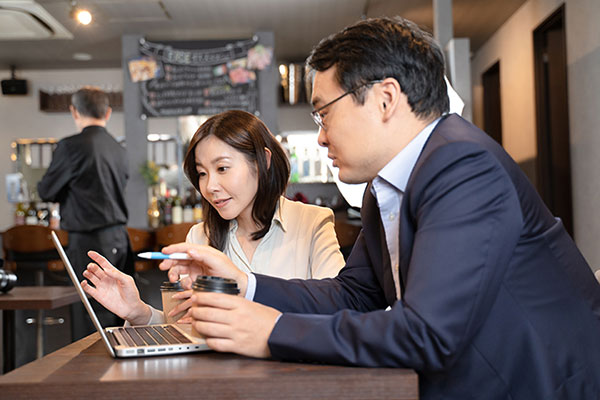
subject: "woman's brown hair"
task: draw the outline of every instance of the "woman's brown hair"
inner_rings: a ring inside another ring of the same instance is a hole
[[[262,121],[250,113],[239,110],[231,110],[213,116],[200,126],[191,140],[184,161],[184,172],[196,190],[200,193],[199,182],[199,175],[196,167],[195,152],[196,148],[204,138],[212,135],[244,154],[248,161],[255,167],[258,178],[258,187],[254,202],[252,213],[253,220],[263,228],[252,233],[252,239],[257,240],[265,236],[269,229],[279,198],[284,192],[289,178],[290,168],[288,159],[283,149]],[[204,226],[205,233],[209,240],[209,245],[220,250],[225,248],[229,226],[229,221],[222,218],[206,199],[202,198]],[[265,153],[265,147],[272,153],[269,166]]]

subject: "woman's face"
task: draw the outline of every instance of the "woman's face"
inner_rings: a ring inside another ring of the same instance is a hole
[[[231,220],[240,217],[251,222],[252,210],[258,187],[258,178],[255,167],[249,162],[244,154],[214,136],[210,135],[199,142],[195,149],[195,159],[196,167],[199,177],[199,187],[202,195],[217,211],[224,220]]]

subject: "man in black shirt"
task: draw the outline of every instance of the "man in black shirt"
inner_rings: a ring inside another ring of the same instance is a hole
[[[60,202],[61,228],[69,232],[68,256],[80,280],[84,278],[82,274],[90,260],[86,252],[93,250],[103,254],[113,265],[127,273],[133,273],[133,263],[126,226],[128,214],[125,199],[125,188],[128,177],[126,150],[104,129],[111,114],[107,95],[102,90],[92,87],[84,87],[72,95],[70,110],[76,126],[80,133],[65,138],[59,141],[54,151],[52,161],[46,173],[38,185],[38,192],[43,201]],[[73,341],[93,332],[93,328],[85,311],[81,308],[82,315],[73,315]],[[112,315],[100,307],[96,307],[101,315],[101,322],[106,325],[117,323]]]

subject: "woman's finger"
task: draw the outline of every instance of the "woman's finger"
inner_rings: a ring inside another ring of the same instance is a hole
[[[94,298],[96,298],[98,291],[95,287],[91,286],[86,280],[83,280],[81,283],[82,288],[84,291],[85,292]]]
[[[193,290],[187,290],[179,292],[178,292],[171,297],[174,299],[186,299],[190,298],[193,294]]]
[[[100,279],[104,279],[106,275],[107,276],[114,279],[118,282],[122,284],[128,284],[130,276],[122,272],[111,264],[108,260],[98,253],[94,251],[89,251],[88,254],[92,259],[98,263],[99,267],[96,265],[92,270]],[[88,264],[88,268],[90,267]]]
[[[100,283],[101,279],[94,273],[88,270],[84,270],[83,273],[82,273],[85,278],[92,283],[92,285],[96,286]]]
[[[83,271],[83,275],[87,277],[92,276],[98,277],[99,280],[101,275],[105,275],[102,269],[98,266],[95,264],[91,263],[89,264],[88,264],[86,269]]]
[[[178,324],[191,324],[192,322],[193,321],[191,317],[184,316],[177,321],[175,322]]]
[[[192,285],[192,281],[190,277],[187,275],[180,279],[181,285],[184,289],[188,290],[191,289]]]
[[[97,252],[93,251],[88,251],[87,255],[98,264],[102,269],[107,270],[115,270],[119,270],[111,264],[106,258]]]
[[[190,309],[192,305],[192,303],[191,299],[189,299],[176,305],[168,314],[168,316],[173,316],[178,314],[181,312],[186,311]]]

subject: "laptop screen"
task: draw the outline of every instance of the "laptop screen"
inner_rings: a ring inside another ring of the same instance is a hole
[[[73,283],[93,323],[101,337],[105,345],[112,357],[116,357],[114,350],[110,344],[105,332],[98,319],[88,299],[86,294],[82,288],[80,283],[63,247],[54,231],[52,231],[51,234],[53,242],[63,262],[71,280]]]

